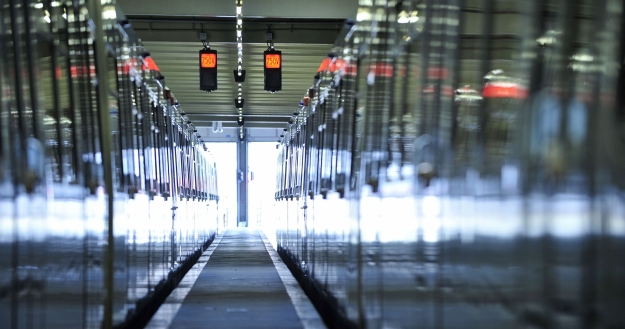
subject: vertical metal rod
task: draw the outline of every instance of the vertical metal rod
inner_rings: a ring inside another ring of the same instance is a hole
[[[491,45],[491,34],[493,27],[493,14],[494,0],[484,0],[484,13],[481,46],[482,46],[481,55],[480,82],[483,88],[483,80],[489,71],[490,67],[490,61],[491,55],[490,51]],[[478,148],[481,155],[480,166],[484,167],[486,159],[486,131],[488,123],[487,102],[488,101],[484,100],[479,109],[479,118],[480,128],[478,131]]]
[[[248,211],[247,207],[248,193],[247,179],[248,157],[248,145],[247,137],[249,132],[245,130],[244,134],[245,138],[237,143],[237,162],[238,172],[243,174],[242,180],[238,182],[237,196],[238,204],[238,220],[237,227],[248,227]]]
[[[36,76],[37,65],[35,65],[38,59],[37,50],[36,31],[32,31],[36,25],[31,22],[31,6],[29,0],[23,0],[22,7],[24,12],[25,40],[25,48],[27,61],[32,64],[27,67],[29,83],[29,93],[31,106],[32,120],[32,134],[35,139],[39,139],[43,136],[41,133],[40,122],[42,122],[39,117],[39,95],[37,85],[38,87],[38,76]]]
[[[88,2],[90,16],[95,28],[94,53],[97,78],[97,102],[99,110],[99,115],[101,150],[105,184],[105,191],[107,195],[107,218],[108,230],[104,274],[104,283],[105,295],[104,310],[103,329],[111,329],[113,326],[113,310],[114,278],[113,274],[114,264],[114,204],[112,166],[112,144],[109,132],[110,130],[110,117],[108,107],[108,73],[106,63],[107,53],[105,49],[101,1],[97,0],[92,0]]]
[[[14,70],[15,87],[14,92],[17,111],[19,143],[21,158],[16,160],[17,167],[13,168],[14,184],[17,186],[20,180],[22,170],[18,169],[27,163],[26,138],[28,130],[26,125],[26,121],[23,116],[25,108],[24,100],[22,92],[23,88],[23,83],[22,74],[23,66],[20,49],[21,39],[21,32],[18,24],[19,20],[18,0],[10,0],[11,14],[11,31],[13,47],[14,64],[15,72]]]
[[[18,23],[19,19],[18,0],[11,0],[9,4],[10,8],[11,36],[12,36],[14,63],[14,86],[15,104],[17,111],[19,146],[20,158],[15,160],[14,166],[12,166],[14,191],[13,203],[13,228],[11,262],[11,309],[10,322],[11,328],[18,328],[19,324],[18,291],[18,284],[19,248],[18,214],[17,200],[18,188],[22,176],[20,168],[27,163],[26,144],[26,132],[25,119],[23,118],[24,102],[22,92],[23,83],[22,80],[22,65],[20,48],[21,40],[21,35]]]
[[[53,95],[54,113],[56,121],[56,125],[57,135],[56,133],[57,145],[58,167],[59,180],[62,184],[64,178],[63,159],[62,115],[62,111],[60,101],[60,91],[59,82],[56,77],[56,70],[58,63],[58,57],[55,42],[51,42],[49,45],[51,56],[51,67],[50,71],[52,84]],[[56,20],[52,20],[51,28],[54,34],[57,34]]]
[[[69,103],[70,109],[69,109],[73,127],[72,136],[72,144],[73,146],[72,155],[74,166],[74,172],[75,182],[84,186],[83,172],[82,167],[82,161],[80,153],[81,148],[80,147],[81,140],[78,135],[77,131],[78,127],[81,127],[80,118],[76,104],[73,78],[71,72],[71,66],[72,62],[71,49],[69,41],[73,37],[69,30],[71,29],[70,24],[77,19],[73,18],[71,23],[68,19],[67,28],[68,30],[64,44],[69,53],[66,57],[67,70],[65,73],[67,76]],[[68,18],[70,18],[70,10],[74,10],[70,7],[66,7]],[[74,18],[75,13],[71,15]]]

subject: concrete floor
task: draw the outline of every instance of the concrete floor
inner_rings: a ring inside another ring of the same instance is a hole
[[[258,231],[249,229],[231,229],[226,232],[198,277],[171,323],[169,328],[302,328],[302,324],[280,277]]]

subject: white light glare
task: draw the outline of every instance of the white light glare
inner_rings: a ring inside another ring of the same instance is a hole
[[[42,9],[43,7],[43,3],[36,3],[35,5],[34,3],[34,8],[38,9]]]
[[[371,20],[372,16],[368,11],[363,10],[357,14],[357,21],[364,21]]]
[[[409,22],[412,23],[416,23],[419,19],[420,18],[416,15],[418,15],[418,11],[412,11],[410,14]]]
[[[237,37],[240,38],[242,37],[242,31],[237,31]]]
[[[398,14],[398,18],[397,22],[401,24],[409,23],[409,17],[407,12],[405,11],[403,11]]]
[[[439,215],[440,213],[440,208],[441,206],[439,198],[435,196],[425,196],[422,200],[422,207],[423,215],[426,217],[435,217]]]
[[[242,12],[242,8],[241,6],[237,6],[236,8],[236,12],[239,16]]]
[[[416,23],[419,19],[418,15],[417,17],[418,11],[413,11],[409,14],[405,11],[403,11],[398,14],[398,17],[397,22],[401,24],[412,23]]]
[[[237,21],[237,25],[242,25],[242,19],[238,19]]]
[[[116,14],[116,10],[114,6],[108,5],[102,8],[102,18],[106,20],[114,20],[117,18]]]
[[[572,57],[575,60],[585,62],[590,62],[594,60],[594,58],[592,55],[586,54],[577,54]]]

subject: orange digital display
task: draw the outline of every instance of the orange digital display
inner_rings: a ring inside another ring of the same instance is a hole
[[[279,54],[265,54],[265,67],[269,69],[277,69],[281,68],[281,55]]]
[[[217,64],[216,58],[216,54],[214,53],[202,53],[200,62],[201,68],[215,68]]]

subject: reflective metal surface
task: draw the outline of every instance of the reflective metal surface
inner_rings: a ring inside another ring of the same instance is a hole
[[[331,54],[322,64],[313,84],[281,139],[276,198],[280,203],[278,250],[321,309],[327,324],[339,328],[625,328],[625,246],[623,128],[625,74],[624,70],[623,1],[491,1],[361,1],[356,24],[346,25]]]
[[[215,163],[165,84],[159,71],[112,1],[46,1],[13,0],[0,2],[0,85],[2,92],[0,106],[0,304],[0,328],[118,328],[139,326],[159,298],[173,288],[214,237],[218,225],[216,173]]]

